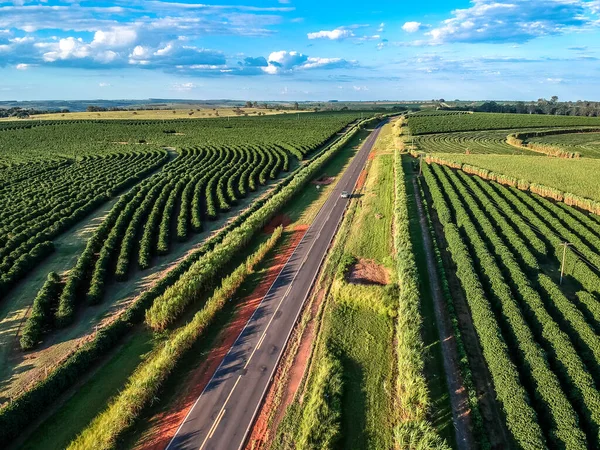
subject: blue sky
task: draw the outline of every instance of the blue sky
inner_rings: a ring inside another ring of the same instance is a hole
[[[0,100],[127,98],[186,98],[197,99],[304,100],[463,99],[534,99],[556,95],[565,100],[600,100],[600,0],[433,0],[427,1],[237,0],[176,1],[148,0],[84,1],[76,0],[0,1]]]

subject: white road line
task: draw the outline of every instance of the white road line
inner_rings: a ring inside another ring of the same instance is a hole
[[[188,417],[195,408],[200,399],[219,371],[230,352],[235,347],[243,333],[254,317],[273,288],[275,284],[307,236],[312,230],[309,228],[300,241],[271,285],[269,289],[235,341],[221,362],[221,363],[200,395],[178,428],[166,449],[168,450],[171,445],[179,433],[182,427],[186,422]],[[323,223],[317,235],[313,240],[300,266],[296,271],[285,293],[282,297],[256,346],[252,352],[243,369],[247,368],[255,352],[262,344],[266,336],[266,333],[285,299],[288,295],[292,287],[294,282],[320,236],[331,215],[331,212],[337,205],[339,199],[336,199],[330,211],[330,213]],[[239,375],[209,432],[206,437],[199,450],[202,450],[206,443],[213,435],[225,412],[225,407],[243,375]],[[318,222],[318,218],[325,209],[325,207],[337,188],[337,184],[334,189],[315,217],[313,224]],[[354,160],[351,164],[355,162],[359,165],[361,160]],[[358,180],[355,180],[353,189],[355,188]]]

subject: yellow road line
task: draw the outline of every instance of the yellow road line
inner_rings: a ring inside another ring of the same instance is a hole
[[[211,427],[201,446],[200,445],[199,450],[202,450],[206,444],[206,443],[213,435],[225,412],[225,408],[230,398],[239,382],[241,378],[241,374],[236,381],[228,396],[223,405],[215,421]]]

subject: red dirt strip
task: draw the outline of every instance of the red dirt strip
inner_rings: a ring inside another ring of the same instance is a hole
[[[179,426],[186,416],[196,400],[200,395],[225,356],[264,297],[307,230],[309,226],[298,226],[291,229],[292,233],[283,247],[278,250],[264,276],[252,293],[240,300],[233,317],[225,329],[220,332],[215,345],[206,358],[199,366],[188,374],[181,389],[181,394],[167,410],[157,414],[149,420],[149,430],[145,432],[134,448],[141,450],[161,450],[165,449],[175,434]],[[273,220],[278,223],[269,224],[264,230],[270,232],[278,225],[290,222],[281,217],[277,217]]]

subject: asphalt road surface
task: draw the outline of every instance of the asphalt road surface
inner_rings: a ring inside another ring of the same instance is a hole
[[[167,449],[204,450],[238,450],[243,446],[298,317],[314,283],[329,246],[335,235],[349,200],[340,196],[342,191],[352,192],[383,124],[380,124],[368,137],[345,171],[304,236],[276,279],[204,390],[180,426]]]

